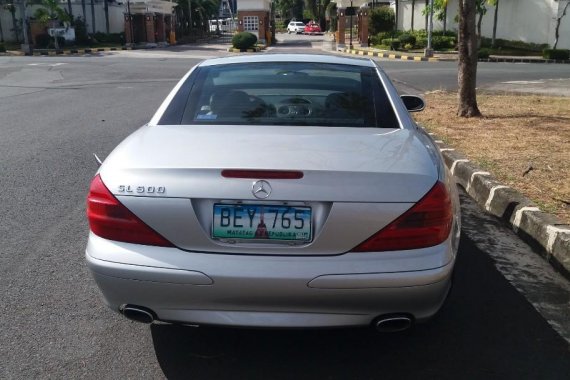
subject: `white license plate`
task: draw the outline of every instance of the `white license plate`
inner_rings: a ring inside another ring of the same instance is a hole
[[[220,239],[269,240],[294,241],[309,242],[312,238],[312,225],[311,208],[307,207],[276,205],[222,204],[214,204],[213,214],[212,237]]]

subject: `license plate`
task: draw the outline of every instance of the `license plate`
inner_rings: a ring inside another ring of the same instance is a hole
[[[294,241],[302,241],[309,242],[312,238],[312,228],[311,207],[306,207],[275,205],[254,205],[214,204],[213,215],[212,237],[220,239],[269,240]]]

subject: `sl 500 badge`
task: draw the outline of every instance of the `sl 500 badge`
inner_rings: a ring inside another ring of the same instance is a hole
[[[119,185],[118,192],[123,193],[149,194],[164,194],[166,190],[164,186],[145,186],[143,185],[139,186],[123,185]]]

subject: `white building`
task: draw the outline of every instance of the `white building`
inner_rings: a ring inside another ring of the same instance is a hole
[[[570,0],[499,0],[496,38],[553,45],[555,37],[556,18],[560,16],[565,6]],[[414,8],[413,25],[414,30],[427,28],[423,11],[426,6],[427,0],[399,0],[399,6],[398,29],[403,30],[412,30],[412,8]],[[557,49],[570,49],[570,5],[567,14],[561,21]],[[487,12],[482,21],[482,36],[492,38],[495,7],[487,4]],[[447,30],[457,30],[458,26],[456,19],[458,12],[458,0],[449,0],[446,21]],[[434,30],[443,30],[443,22],[434,19]]]

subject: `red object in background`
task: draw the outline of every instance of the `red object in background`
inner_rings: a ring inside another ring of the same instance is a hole
[[[320,26],[315,22],[309,22],[305,27],[304,33],[307,34],[311,34],[322,33]]]

